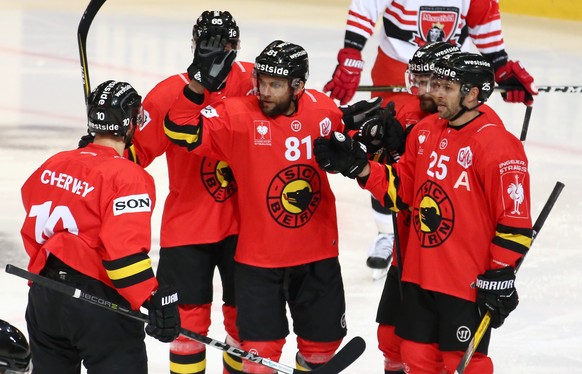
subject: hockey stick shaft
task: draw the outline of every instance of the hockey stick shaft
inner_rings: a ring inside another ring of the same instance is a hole
[[[363,85],[358,87],[356,91],[365,92],[408,92],[406,86],[381,86],[367,85]],[[564,93],[582,93],[582,86],[569,86],[565,85],[563,86],[538,86],[538,92],[551,93],[551,92]],[[512,87],[495,86],[495,90],[503,93]]]
[[[520,141],[522,141],[522,142],[526,140],[530,120],[533,107],[532,105],[528,105],[526,108],[522,129],[520,136]]]
[[[130,309],[94,295],[85,292],[70,285],[36,274],[30,272],[10,264],[7,264],[5,269],[7,273],[15,275],[74,298],[76,298],[136,320],[146,323],[149,323],[149,316],[141,312]],[[226,352],[230,354],[276,370],[279,372],[290,374],[300,374],[304,372],[294,368],[251,353],[189,330],[181,328],[180,334],[193,340],[213,347]],[[336,374],[343,370],[352,363],[362,354],[365,349],[365,341],[360,337],[356,337],[351,340],[326,364],[312,371],[313,372],[323,374]]]
[[[393,228],[394,236],[394,249],[396,256],[398,283],[401,303],[403,299],[402,281],[403,261],[401,254],[400,237],[399,237],[397,221],[397,215],[395,212],[391,212]]]
[[[97,13],[106,0],[91,0],[88,5],[78,25],[77,37],[81,68],[85,101],[87,103],[88,98],[91,91],[88,64],[87,59],[86,42],[90,26]]]
[[[488,310],[482,319],[462,358],[455,371],[454,374],[463,374],[468,365],[478,346],[489,327],[491,319],[491,314]],[[550,195],[532,228],[532,244],[545,222],[564,187],[564,183],[557,181]],[[523,262],[525,255],[517,265],[515,270],[516,274]]]

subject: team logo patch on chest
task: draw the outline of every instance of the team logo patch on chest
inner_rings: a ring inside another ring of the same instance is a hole
[[[446,240],[452,232],[454,221],[454,212],[451,200],[443,189],[437,184],[432,181],[426,181],[418,191],[415,200],[419,202],[418,207],[415,206],[412,214],[415,231],[419,238],[422,247],[436,247]]]
[[[420,47],[426,44],[441,41],[445,42],[448,41],[454,44],[458,44],[453,37],[459,21],[459,9],[455,7],[429,6],[421,6],[419,11],[418,28],[418,33],[413,33],[414,36],[412,42]]]
[[[237,191],[237,185],[230,167],[227,162],[204,158],[201,165],[201,178],[204,185],[209,194],[218,202],[224,202]]]
[[[318,206],[321,199],[321,183],[320,176],[314,168],[308,165],[293,165],[279,172],[273,179],[270,184],[267,195],[267,207],[273,219],[283,226],[290,228],[296,228],[305,225],[311,218]]]

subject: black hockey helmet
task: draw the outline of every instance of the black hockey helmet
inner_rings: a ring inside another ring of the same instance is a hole
[[[486,101],[493,92],[495,82],[493,69],[491,64],[480,54],[465,52],[461,52],[444,56],[435,62],[434,69],[431,79],[442,79],[460,83],[461,87],[461,93],[463,97],[468,93],[473,86],[479,88],[478,101],[482,103]]]
[[[457,46],[447,42],[435,42],[433,43],[428,43],[416,50],[409,62],[407,71],[405,73],[405,80],[407,89],[409,93],[416,95],[418,91],[419,86],[424,84],[428,85],[428,80],[433,71],[436,60],[444,56],[454,53],[460,52],[460,50]],[[424,87],[428,91],[428,86]]]
[[[309,75],[309,66],[308,55],[304,48],[299,45],[279,40],[275,40],[268,45],[259,55],[255,60],[254,75],[261,74],[289,79],[290,87],[297,88],[300,81],[305,82]]]
[[[238,49],[240,35],[240,31],[235,20],[229,11],[210,11],[206,10],[198,18],[196,23],[193,27],[193,41],[197,42],[202,35],[206,33],[221,33],[226,32],[228,36],[228,41],[233,49]]]
[[[143,110],[141,102],[141,97],[133,87],[128,83],[109,80],[102,83],[95,89],[91,93],[88,99],[87,109],[88,119],[88,129],[90,133],[105,133],[125,137],[131,122],[140,127],[143,122]]]
[[[21,331],[4,320],[0,320],[0,374],[12,374],[29,373],[31,369],[30,364],[31,354],[28,342],[26,338]]]

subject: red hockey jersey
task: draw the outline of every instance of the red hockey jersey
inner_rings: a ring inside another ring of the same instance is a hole
[[[89,143],[85,148],[62,152],[51,157],[28,178],[21,190],[26,216],[21,232],[25,248],[30,258],[28,269],[37,274],[44,268],[49,252],[74,269],[117,289],[120,294],[131,303],[132,308],[138,309],[157,287],[157,283],[148,254],[151,240],[151,216],[155,203],[155,190],[153,178],[139,166],[118,155],[114,148]]]
[[[333,131],[343,131],[342,113],[328,96],[314,90],[305,90],[298,100],[298,111],[290,116],[266,117],[259,108],[257,96],[230,98],[203,109],[199,118],[200,107],[191,102],[183,95],[175,102],[166,120],[166,133],[172,141],[198,154],[225,160],[231,165],[239,189],[240,231],[235,261],[251,265],[270,268],[294,266],[338,256],[338,237],[335,198],[329,184],[326,173],[319,168],[312,151],[313,141],[320,136],[328,136]]]
[[[129,158],[146,167],[156,158],[165,153],[169,180],[169,193],[165,201],[161,224],[160,243],[162,247],[171,247],[195,244],[215,243],[231,235],[238,234],[237,184],[227,163],[213,158],[189,155],[170,142],[164,133],[163,121],[172,104],[189,81],[187,72],[169,77],[158,84],[148,93],[143,102],[145,117],[144,125],[136,132],[130,149]],[[253,64],[248,62],[235,62],[228,76],[226,86],[220,91],[211,93],[206,92],[204,106],[227,97],[246,96],[254,90],[251,78]]]
[[[473,284],[477,276],[489,269],[516,265],[517,261],[526,253],[531,243],[532,227],[530,212],[530,200],[528,163],[521,141],[506,131],[495,115],[483,113],[472,121],[459,128],[449,126],[448,121],[439,118],[437,113],[425,118],[413,128],[408,138],[405,152],[399,162],[391,166],[370,162],[371,172],[364,187],[373,193],[375,197],[383,200],[387,194],[393,200],[397,196],[412,209],[412,225],[404,259],[403,280],[414,283],[425,289],[439,292],[474,301],[476,294]]]

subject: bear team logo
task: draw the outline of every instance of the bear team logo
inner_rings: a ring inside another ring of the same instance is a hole
[[[297,228],[306,224],[310,219],[314,213],[321,199],[321,183],[320,176],[314,168],[308,165],[293,165],[279,172],[273,179],[270,184],[267,195],[267,206],[272,217],[276,221],[281,225],[290,228]]]
[[[444,190],[437,184],[432,181],[426,181],[418,191],[416,199],[420,202],[419,207],[415,207],[412,215],[415,231],[419,238],[422,247],[436,247],[446,240],[452,232],[454,221],[454,210],[450,199]]]
[[[224,202],[237,191],[237,185],[230,167],[227,162],[210,159],[205,157],[202,161],[201,168],[201,179],[207,191],[212,195],[216,202]]]

